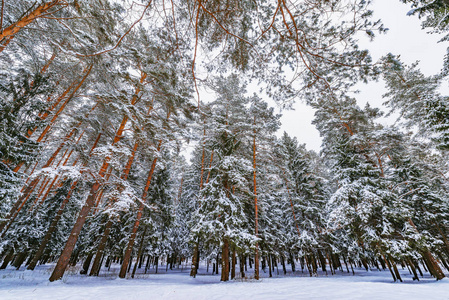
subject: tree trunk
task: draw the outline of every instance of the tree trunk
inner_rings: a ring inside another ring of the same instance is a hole
[[[326,276],[327,275],[326,264],[326,262],[321,252],[321,251],[318,250],[318,256],[321,266],[323,272],[326,272]],[[330,264],[331,272],[332,274],[332,267]],[[330,262],[329,258],[328,256],[329,264]]]
[[[59,0],[54,0],[49,2],[40,4],[35,8],[23,16],[17,21],[0,31],[0,41],[4,46],[0,48],[0,52],[6,48],[4,40],[5,42],[5,39],[7,43],[22,29],[27,26],[35,20],[45,15],[53,8],[60,5],[65,5],[65,1]]]
[[[257,240],[258,237],[258,209],[257,188],[257,183],[256,174],[257,170],[256,157],[256,132],[254,129],[253,148],[253,177],[254,193],[255,215],[255,234]],[[254,266],[255,264],[254,274],[254,278],[259,281],[259,246],[257,241],[256,240],[255,248],[255,259]],[[256,117],[254,117],[254,125],[256,122]]]
[[[429,250],[425,250],[424,252],[423,250],[422,256],[429,269],[429,272],[438,280],[440,280],[444,278],[445,276],[440,267],[433,256]]]
[[[236,262],[236,251],[235,247],[236,246],[232,247],[232,253],[231,270],[231,280],[234,279],[235,279]]]
[[[293,273],[295,273],[296,269],[295,262],[293,255],[290,253],[289,252],[290,257],[292,272]]]
[[[396,280],[397,280],[395,275],[393,271],[389,261],[387,259],[382,251],[380,252],[390,272],[393,278],[394,282],[396,282]]]
[[[216,269],[215,271],[218,276],[219,272],[219,253],[217,253],[216,260]]]
[[[138,254],[136,262],[132,273],[131,278],[135,278],[134,277],[139,261],[141,261],[143,247],[145,235],[146,235],[147,227],[146,225],[145,228],[141,238]]]
[[[12,248],[9,253],[6,256],[3,261],[2,266],[1,264],[0,269],[4,269],[8,266],[9,262],[13,259],[14,255],[14,251]]]
[[[124,278],[126,275],[126,267],[129,261],[131,255],[137,232],[143,212],[144,207],[144,203],[146,200],[147,195],[158,158],[157,155],[153,160],[153,162],[149,172],[146,184],[142,196],[142,203],[140,204],[130,238],[129,237],[128,245],[125,252],[124,259],[119,275],[120,278]],[[160,140],[157,148],[157,152],[159,152],[162,144],[162,140]]]
[[[61,279],[63,275],[68,264],[69,259],[72,252],[78,239],[80,233],[87,217],[92,207],[94,206],[97,193],[101,185],[100,181],[96,181],[92,186],[88,197],[85,204],[81,210],[75,223],[73,227],[70,235],[58,261],[56,266],[49,280],[53,281]],[[100,177],[104,177],[104,176],[109,165],[110,158],[106,158],[99,173]],[[122,135],[126,122],[123,121],[116,134],[115,140],[119,141]],[[124,119],[128,119],[125,116]]]
[[[391,255],[387,255],[389,256],[389,260],[392,266],[397,279],[401,282],[403,282],[399,272],[397,268],[397,266],[393,259],[392,259]]]
[[[223,241],[222,254],[222,264],[221,281],[228,281],[229,279],[229,239],[225,237]]]
[[[240,260],[240,268],[241,278],[244,279],[245,277],[245,258],[243,254],[241,254],[240,257],[239,262]]]
[[[147,260],[145,266],[145,274],[146,274],[149,267],[150,259],[150,255],[148,255]]]
[[[104,231],[101,239],[99,243],[95,257],[89,276],[98,276],[101,266],[100,261],[101,263],[101,258],[103,255],[107,240],[113,224],[113,220],[109,219],[105,226],[105,230]]]
[[[413,280],[418,280],[419,282],[419,278],[417,273],[416,272],[416,267],[412,261],[411,259],[407,258],[406,257],[406,262],[410,267],[411,271],[413,272],[413,276],[414,274]]]
[[[93,253],[89,253],[83,264],[82,271],[81,269],[80,274],[85,275],[83,274],[87,274],[91,262],[93,257]]]
[[[271,255],[268,255],[267,258],[268,264],[269,276],[271,279],[272,275],[272,264]]]
[[[22,265],[26,258],[28,253],[25,249],[24,251],[20,252],[16,257],[11,265],[17,268],[15,269],[18,270],[19,270],[21,265]]]
[[[198,238],[194,248],[194,251],[192,259],[192,264],[190,274],[191,277],[195,278],[197,274],[197,262],[199,255],[199,248],[198,250],[199,245]]]
[[[449,266],[447,262],[441,253],[439,253],[438,256],[441,262],[448,271],[449,271]]]

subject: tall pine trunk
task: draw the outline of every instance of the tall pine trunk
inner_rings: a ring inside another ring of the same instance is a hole
[[[257,185],[256,172],[257,168],[256,161],[256,131],[254,128],[253,147],[253,176],[254,194],[255,216],[255,232],[256,240],[258,237],[258,208],[257,189]],[[254,277],[257,281],[259,278],[259,248],[258,241],[256,241],[255,248]],[[256,117],[254,117],[254,127],[256,123]]]
[[[41,242],[40,246],[27,268],[27,269],[31,270],[35,270],[34,269],[42,255],[47,245],[50,240],[52,235],[56,229],[58,223],[62,216],[65,207],[72,195],[74,190],[77,186],[78,180],[72,183],[70,190],[62,202],[50,226]],[[94,143],[90,151],[90,155],[96,147],[100,139],[102,133],[100,133]]]
[[[101,260],[106,244],[109,235],[113,224],[113,220],[109,217],[108,221],[105,226],[102,237],[99,243],[94,261],[89,276],[98,276],[100,270],[101,264]],[[136,142],[134,146],[131,154],[125,167],[122,177],[123,180],[127,180],[132,164],[133,163],[138,146],[138,142]]]
[[[48,14],[51,9],[62,5],[66,5],[66,2],[61,0],[55,0],[45,3],[45,2],[40,4],[36,7],[28,12],[28,13],[24,15],[18,20],[9,26],[5,28],[0,31],[0,43],[3,45],[0,48],[0,53],[5,49],[7,44],[11,41],[13,37],[25,27],[26,27],[35,20]]]
[[[129,262],[137,233],[145,205],[144,205],[151,182],[158,158],[157,155],[153,160],[152,165],[149,172],[147,180],[141,199],[142,202],[139,206],[136,218],[128,243],[124,256],[123,261],[119,275],[120,278],[124,278],[126,275],[127,266]],[[159,153],[162,144],[162,140],[160,140],[157,147],[157,152]],[[169,116],[168,113],[167,120]]]
[[[71,233],[61,254],[54,270],[49,280],[53,281],[61,279],[65,271],[81,230],[92,207],[94,206],[97,193],[101,185],[101,182],[97,181],[92,186],[88,197],[86,200],[85,204],[81,210],[73,227]],[[123,136],[125,126],[128,120],[128,116],[125,114],[111,144],[114,145],[120,141]],[[99,176],[103,178],[109,165],[111,157],[106,157],[99,172]],[[131,104],[134,105],[137,101],[142,87],[138,86],[133,96]],[[142,85],[147,76],[145,72],[141,74],[140,84]]]

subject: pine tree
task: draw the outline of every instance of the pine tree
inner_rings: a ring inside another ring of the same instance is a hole
[[[438,90],[445,77],[441,75],[431,76],[424,76],[415,64],[409,67],[403,65],[402,62],[392,55],[385,57],[383,61],[385,68],[384,78],[387,85],[388,91],[385,95],[388,99],[386,103],[392,110],[400,113],[401,117],[409,127],[416,125],[420,128],[421,134],[428,135],[432,138],[438,149],[445,150],[449,149],[449,98],[440,94]]]

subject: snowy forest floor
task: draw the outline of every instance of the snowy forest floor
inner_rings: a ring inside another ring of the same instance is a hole
[[[6,270],[0,270],[0,299],[49,299],[53,300],[66,299],[152,299],[193,299],[197,300],[206,299],[310,299],[405,299],[409,300],[416,299],[438,299],[449,300],[449,279],[445,278],[438,282],[426,272],[419,282],[413,280],[407,269],[399,268],[404,283],[394,283],[388,270],[383,271],[373,270],[367,272],[363,269],[356,269],[354,275],[339,271],[334,275],[330,275],[320,272],[318,277],[310,277],[307,271],[288,272],[285,276],[281,270],[273,272],[273,278],[268,278],[268,272],[261,271],[261,280],[257,281],[252,279],[238,279],[224,283],[220,281],[220,275],[211,275],[212,267],[207,274],[204,263],[200,268],[199,273],[196,278],[190,278],[189,273],[190,269],[185,267],[166,271],[165,266],[159,266],[157,275],[154,268],[149,269],[147,274],[143,274],[144,268],[138,270],[134,279],[118,279],[117,275],[120,266],[114,263],[109,271],[104,268],[99,277],[89,277],[85,275],[79,275],[79,266],[68,270],[62,280],[51,283],[48,280],[54,265],[49,264],[36,267],[35,271],[26,271],[23,266],[19,271],[9,266]],[[251,276],[250,272],[246,273]]]

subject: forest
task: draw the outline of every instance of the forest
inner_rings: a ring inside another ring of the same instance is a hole
[[[449,76],[449,55],[438,73],[427,77],[416,64],[405,64],[398,55],[389,53],[376,62],[358,43],[361,36],[371,39],[388,32],[381,20],[374,19],[369,0],[1,0],[0,15],[0,268],[32,269],[51,264],[50,282],[61,280],[68,269],[78,266],[82,275],[94,277],[115,264],[118,278],[130,278],[164,262],[168,271],[183,265],[194,279],[202,263],[222,281],[243,278],[259,279],[261,272],[306,272],[307,276],[339,272],[354,273],[354,269],[378,269],[388,273],[394,281],[404,281],[399,269],[406,268],[417,282],[426,272],[439,281],[449,274],[449,98],[440,91]],[[300,100],[316,110],[313,123],[323,139],[320,153],[309,149],[288,133],[279,134],[281,116],[270,102],[285,110]],[[408,4],[410,18],[418,18],[426,29],[443,35],[442,42],[449,40],[449,3],[442,0],[394,0]],[[385,81],[385,109],[359,106],[352,93],[360,82]],[[387,113],[399,116],[393,125],[384,125],[378,120]]]

